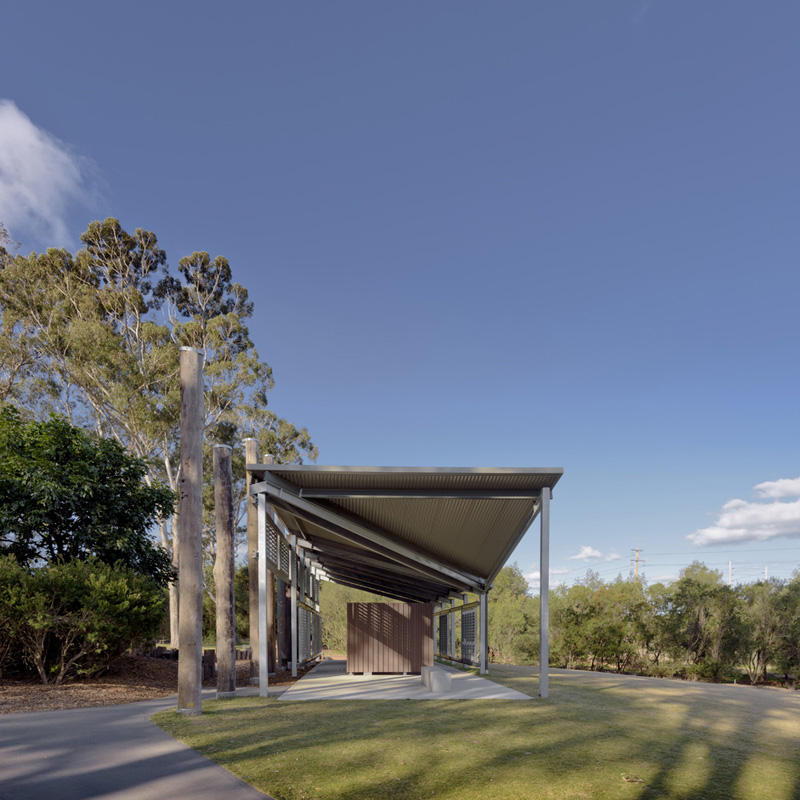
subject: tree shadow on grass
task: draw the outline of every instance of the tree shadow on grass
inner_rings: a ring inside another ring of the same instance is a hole
[[[209,726],[220,730],[210,756],[242,774],[259,774],[258,784],[281,797],[320,797],[329,800],[436,797],[524,798],[528,797],[721,798],[797,800],[800,790],[800,705],[792,701],[787,709],[772,699],[765,705],[731,686],[721,693],[687,684],[643,683],[620,675],[579,687],[555,676],[551,700],[526,703],[510,701],[355,701],[281,702],[255,708],[216,706],[209,714]],[[269,773],[257,770],[269,762]]]

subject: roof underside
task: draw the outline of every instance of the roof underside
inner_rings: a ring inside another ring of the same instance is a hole
[[[331,581],[404,600],[426,602],[465,592],[483,591],[488,588],[540,511],[542,488],[553,488],[563,473],[562,468],[419,468],[248,464],[253,476],[252,493],[263,493],[289,531],[308,544],[305,551],[324,571]]]

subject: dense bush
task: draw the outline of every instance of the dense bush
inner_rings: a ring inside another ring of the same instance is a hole
[[[682,570],[678,580],[669,585],[656,584],[650,587],[635,579],[620,578],[608,584],[592,573],[573,587],[561,586],[551,593],[551,663],[556,666],[601,669],[716,681],[747,676],[752,684],[766,679],[768,666],[783,673],[786,684],[795,685],[800,679],[800,573],[790,581],[770,580],[732,588],[724,583],[720,573],[696,562]]]
[[[0,554],[11,554],[22,566],[38,567],[44,564],[93,558],[111,565],[118,562],[165,585],[175,576],[168,554],[151,540],[150,531],[157,519],[172,512],[175,497],[168,488],[146,480],[146,465],[142,460],[130,456],[117,441],[97,437],[71,425],[65,418],[54,415],[44,421],[31,420],[11,405],[0,408]]]
[[[72,675],[95,674],[136,643],[155,636],[164,612],[165,592],[151,579],[135,572],[121,564],[109,565],[94,559],[53,564],[39,569],[26,570],[11,556],[0,557],[0,658],[20,655],[28,665],[36,670],[43,683],[61,684]]]

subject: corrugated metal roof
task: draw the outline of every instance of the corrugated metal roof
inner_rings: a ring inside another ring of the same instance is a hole
[[[409,580],[418,580],[420,599],[433,598],[468,589],[465,582],[475,578],[490,584],[538,513],[538,494],[543,487],[554,488],[564,469],[517,468],[349,467],[340,466],[251,464],[247,468],[264,479],[269,487],[268,498],[289,529],[311,542],[318,560],[324,568],[327,558],[334,581],[339,570],[343,580],[352,581],[354,574],[391,597],[410,593]],[[347,569],[347,558],[352,559],[353,569]],[[460,579],[461,571],[472,578]]]

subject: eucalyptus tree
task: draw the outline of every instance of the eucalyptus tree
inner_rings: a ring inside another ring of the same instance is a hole
[[[722,582],[721,572],[709,568],[698,561],[681,570],[678,580],[671,586],[670,609],[672,632],[672,649],[675,657],[684,661],[687,674],[691,677],[702,677],[717,681],[735,664],[741,654],[743,633],[740,604],[736,592]]]
[[[800,570],[796,570],[791,580],[783,587],[776,600],[779,615],[782,622],[780,633],[780,639],[775,657],[775,665],[784,675],[787,686],[795,688],[800,681]]]
[[[114,218],[91,223],[81,238],[84,248],[74,255],[63,249],[26,256],[5,256],[0,266],[0,301],[3,329],[23,350],[32,354],[33,362],[27,373],[19,370],[11,384],[16,392],[30,386],[32,376],[47,375],[53,405],[59,405],[69,418],[117,440],[148,464],[148,480],[164,480],[174,491],[179,487],[178,435],[180,403],[178,348],[184,345],[200,348],[205,354],[204,386],[207,439],[235,446],[244,436],[257,436],[264,453],[273,453],[277,462],[315,458],[316,451],[305,429],[297,429],[267,408],[267,395],[273,384],[271,367],[262,361],[250,337],[247,322],[254,310],[245,288],[234,282],[228,260],[198,252],[180,260],[178,276],[170,275],[165,254],[153,233],[139,228],[131,235]],[[158,520],[161,544],[174,553],[175,518]],[[171,599],[172,632],[177,632],[176,594]],[[213,557],[213,530],[208,529],[209,554]]]
[[[776,658],[780,650],[782,633],[790,622],[784,613],[781,598],[784,588],[784,582],[773,578],[740,587],[742,601],[742,649],[748,675],[752,684],[765,680],[768,664]]]

